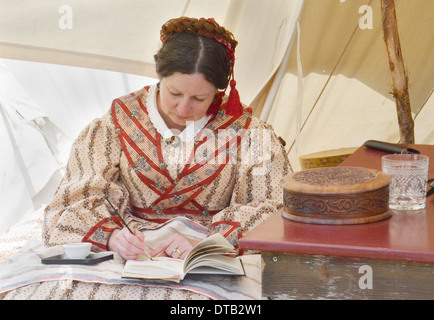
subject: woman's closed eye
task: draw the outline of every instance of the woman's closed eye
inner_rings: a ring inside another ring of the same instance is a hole
[[[179,97],[177,96],[182,96],[182,94],[180,93],[173,92],[169,91],[172,96]]]
[[[192,99],[198,102],[203,102],[207,99],[199,97],[198,97],[193,96],[195,97],[192,97]],[[173,92],[169,91],[172,96],[177,97],[181,97],[184,95],[181,93]]]

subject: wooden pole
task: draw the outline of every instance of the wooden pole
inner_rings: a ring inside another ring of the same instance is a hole
[[[414,124],[411,112],[410,99],[408,91],[408,78],[403,59],[400,43],[397,24],[394,0],[381,0],[381,4],[384,38],[389,58],[389,63],[393,85],[393,96],[395,97],[400,133],[400,143],[405,143],[410,144],[415,143],[414,134]]]

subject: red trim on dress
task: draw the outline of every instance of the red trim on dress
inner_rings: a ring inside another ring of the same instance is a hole
[[[138,155],[146,159],[148,164],[155,170],[166,177],[170,182],[173,182],[173,180],[170,176],[170,174],[166,171],[168,170],[162,170],[158,165],[151,161],[151,159],[144,153],[142,149],[140,149],[137,145],[129,136],[126,132],[121,129],[121,131],[118,136],[122,136],[123,139],[128,142],[129,145],[136,151]],[[135,168],[135,164],[130,162],[131,166]],[[128,151],[124,150],[125,154]],[[130,157],[131,161],[133,160]]]
[[[163,194],[162,193],[156,186],[154,181],[149,179],[140,172],[135,170],[136,173],[144,184],[151,189],[156,193],[159,195]],[[133,169],[135,168],[134,163],[130,155],[128,152],[124,152],[124,153],[127,158],[128,162],[129,162]],[[125,150],[127,149],[125,144],[124,140],[119,138],[122,149]],[[131,165],[132,164],[133,162],[133,165]]]
[[[153,137],[151,135],[140,123],[135,116],[131,116],[131,112],[129,108],[124,104],[122,100],[118,99],[116,99],[116,101],[120,107],[121,107],[125,114],[136,126],[155,146],[156,142],[156,139]],[[122,130],[124,129],[122,128],[121,128]]]

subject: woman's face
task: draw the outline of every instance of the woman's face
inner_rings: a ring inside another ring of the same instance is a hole
[[[200,119],[205,115],[217,92],[217,88],[211,83],[207,81],[202,73],[186,74],[177,72],[167,77],[160,78],[160,89],[157,98],[157,105],[160,113],[168,128],[173,129],[183,130],[189,121],[195,121]]]

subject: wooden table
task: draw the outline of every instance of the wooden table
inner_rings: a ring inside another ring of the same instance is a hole
[[[280,214],[276,214],[248,233],[240,241],[240,247],[245,250],[257,250],[261,251],[265,266],[263,272],[263,298],[268,299],[434,299],[434,194],[427,198],[427,205],[424,210],[412,211],[393,211],[392,217],[377,222],[355,225],[319,225],[292,221],[284,218]],[[381,156],[386,154],[362,146],[341,164],[341,166],[355,166],[381,170]],[[434,178],[434,145],[410,145],[430,157],[429,178]]]

